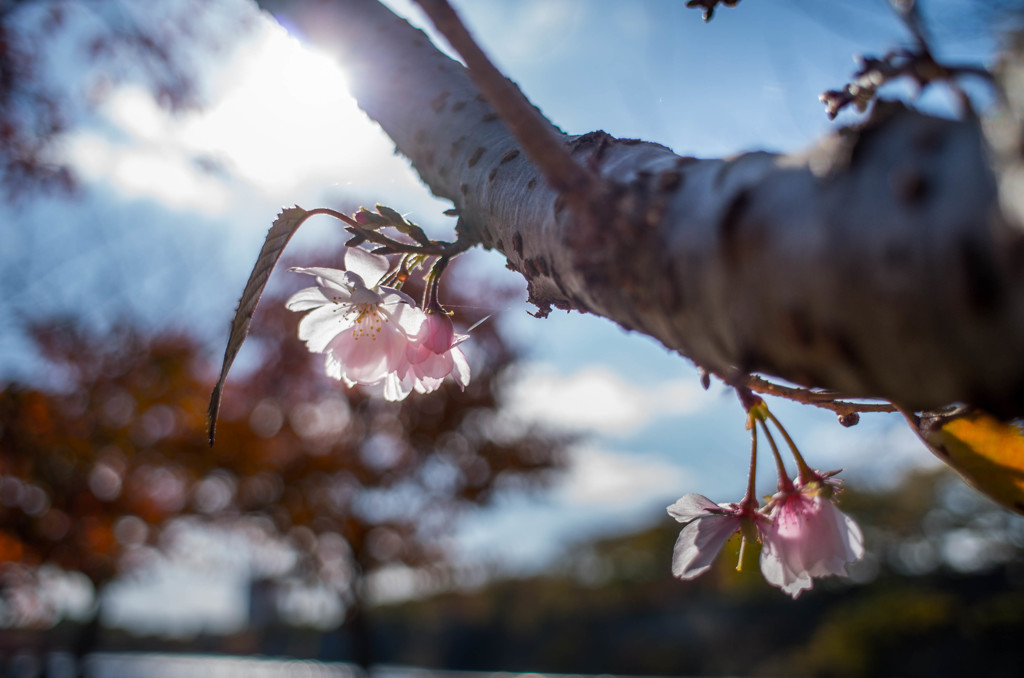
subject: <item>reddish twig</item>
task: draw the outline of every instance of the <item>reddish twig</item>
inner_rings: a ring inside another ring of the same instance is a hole
[[[755,375],[733,375],[729,377],[713,372],[724,382],[740,391],[746,389],[753,392],[785,398],[799,403],[811,405],[834,412],[843,426],[852,426],[859,423],[859,413],[890,413],[900,411],[898,407],[890,403],[868,403],[845,400],[842,395],[836,392],[787,386],[775,383]]]

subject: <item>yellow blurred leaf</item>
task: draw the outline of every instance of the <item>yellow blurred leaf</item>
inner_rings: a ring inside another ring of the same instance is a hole
[[[966,408],[958,408],[949,412],[922,416],[915,427],[924,442],[936,455],[960,474],[967,483],[1004,506],[1020,513],[1024,513],[1024,432],[1018,423],[1002,421],[982,411]]]

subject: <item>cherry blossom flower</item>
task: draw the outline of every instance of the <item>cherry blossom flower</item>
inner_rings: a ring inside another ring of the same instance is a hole
[[[674,547],[672,566],[673,575],[684,580],[694,579],[708,570],[727,541],[738,531],[756,540],[766,517],[758,512],[756,500],[745,500],[740,503],[717,504],[702,495],[690,493],[684,496],[667,509],[668,513],[679,522],[688,524],[681,530]]]
[[[315,267],[290,269],[295,272],[316,276],[317,286],[298,291],[286,303],[287,309],[298,312],[308,312],[299,323],[299,335],[311,352],[325,353],[325,372],[351,386],[356,384],[371,385],[381,384],[407,364],[406,353],[411,342],[415,341],[426,321],[425,315],[405,293],[379,284],[390,269],[387,259],[355,247],[348,247],[345,254],[345,270]]]
[[[751,452],[747,491],[740,503],[717,504],[702,495],[687,494],[667,509],[678,522],[687,523],[680,533],[674,548],[672,570],[675,577],[691,580],[708,570],[728,539],[738,532],[743,534],[740,559],[747,541],[757,540],[762,543],[760,566],[766,581],[796,599],[802,591],[812,588],[814,578],[832,575],[846,575],[846,565],[864,557],[864,540],[859,526],[835,506],[834,499],[841,482],[834,478],[838,471],[822,472],[811,469],[784,428],[759,398],[748,392],[739,391],[748,412],[748,428],[751,432]],[[759,427],[764,432],[778,470],[778,491],[764,509],[760,509],[755,493]],[[799,469],[795,483],[788,475],[777,445],[767,425],[768,420],[774,423],[790,448]]]
[[[813,586],[812,579],[831,575],[846,575],[846,564],[861,559],[864,555],[864,542],[862,533],[856,522],[839,510],[833,502],[835,482],[829,479],[829,474],[821,475],[815,474],[815,478],[779,493],[771,500],[770,521],[762,531],[763,546],[760,561],[762,572],[768,582],[794,598]]]
[[[414,390],[419,393],[430,393],[439,388],[445,378],[450,375],[463,390],[469,383],[470,369],[464,353],[457,345],[468,339],[469,335],[456,334],[450,317],[442,311],[428,311],[417,335],[408,343],[403,364],[387,377],[383,389],[384,398],[401,400]]]

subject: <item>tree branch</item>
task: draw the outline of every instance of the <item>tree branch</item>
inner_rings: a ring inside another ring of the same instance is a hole
[[[513,129],[502,121],[462,66],[440,53],[425,36],[372,0],[265,2],[322,49],[332,50],[347,67],[354,96],[371,117],[379,122],[435,193],[453,200],[462,222],[485,246],[504,253],[510,267],[522,273],[541,315],[554,307],[598,314],[653,337],[710,371],[731,378],[756,372],[778,376],[791,383],[891,401],[911,410],[931,409],[960,400],[1004,414],[1024,413],[1024,238],[1000,210],[1000,189],[1020,191],[1022,180],[1008,181],[992,167],[980,125],[939,119],[880,102],[864,126],[843,129],[800,155],[753,153],[727,159],[681,158],[663,146],[596,133],[574,137],[555,134],[577,163],[598,173],[611,189],[606,211],[573,209],[524,153]]]
[[[471,79],[520,143],[527,156],[544,174],[551,186],[568,200],[581,203],[600,191],[599,178],[576,162],[563,145],[562,135],[530,103],[515,84],[502,75],[480,48],[446,0],[416,0],[438,30],[465,61]]]

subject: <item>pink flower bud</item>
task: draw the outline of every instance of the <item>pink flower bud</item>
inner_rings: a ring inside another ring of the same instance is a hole
[[[426,326],[421,345],[434,353],[439,355],[443,354],[452,348],[455,336],[454,327],[451,317],[442,312],[428,312],[426,316]]]

